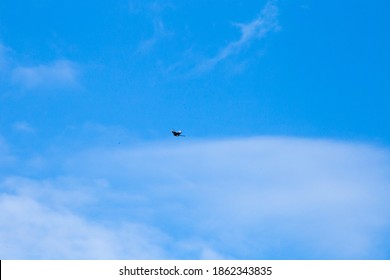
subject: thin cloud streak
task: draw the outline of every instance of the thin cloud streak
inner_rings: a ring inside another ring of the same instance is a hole
[[[137,53],[146,53],[152,50],[159,41],[166,37],[171,35],[172,33],[167,31],[162,20],[161,19],[156,17],[153,21],[153,35],[148,39],[143,40],[139,45],[138,50],[137,48]]]
[[[162,13],[167,9],[173,7],[168,3],[160,3],[156,1],[151,3],[148,3],[144,1],[139,2],[135,1],[130,3],[130,9],[132,13],[142,13],[149,19],[153,26],[152,30],[152,34],[150,37],[143,40],[139,43],[136,53],[139,54],[144,54],[149,52],[153,50],[158,43],[162,40],[173,35],[173,32],[167,29],[162,18]]]
[[[231,56],[238,54],[242,49],[244,47],[252,42],[252,41],[261,39],[269,33],[269,32],[278,30],[279,27],[277,18],[278,14],[278,8],[276,5],[275,1],[268,1],[258,17],[251,22],[246,24],[240,23],[234,24],[240,28],[241,36],[239,40],[231,42],[221,49],[217,55],[204,61],[198,65],[196,71],[201,72],[207,71],[213,68],[217,64]]]

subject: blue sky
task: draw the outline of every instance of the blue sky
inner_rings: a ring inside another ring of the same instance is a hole
[[[2,0],[0,4],[0,206],[0,259],[343,259],[388,259],[390,224],[390,150],[390,90],[389,19],[386,12],[390,7],[386,1],[287,1],[202,1],[180,1],[102,0],[96,1]],[[173,128],[183,130],[187,137],[174,138],[169,131]]]

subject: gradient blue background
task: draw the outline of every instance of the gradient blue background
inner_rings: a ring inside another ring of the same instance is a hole
[[[389,257],[389,182],[390,106],[389,3],[385,1],[227,1],[179,1],[101,0],[97,1],[1,0],[0,5],[0,189],[1,193],[0,208],[4,214],[0,221],[0,258],[256,258],[297,259],[324,258],[377,259]],[[169,132],[173,128],[183,130],[186,138],[173,138]],[[32,241],[34,235],[42,237],[38,243]]]

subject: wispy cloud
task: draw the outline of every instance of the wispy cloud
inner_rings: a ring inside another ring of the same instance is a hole
[[[198,65],[197,70],[201,72],[209,70],[222,61],[233,55],[237,55],[244,47],[248,45],[252,42],[260,39],[267,35],[269,32],[279,30],[278,19],[278,8],[276,5],[276,1],[271,0],[267,2],[265,6],[262,10],[258,17],[251,22],[245,24],[243,23],[239,23],[233,24],[240,28],[241,34],[240,38],[237,40],[229,43],[224,47],[213,57],[207,59]]]
[[[167,31],[161,18],[157,17],[153,19],[153,33],[151,37],[142,41],[141,42],[138,47],[138,52],[141,53],[149,52],[160,40],[170,35],[172,33]]]
[[[20,132],[30,133],[35,132],[35,128],[30,124],[29,123],[24,121],[19,121],[21,122],[15,122],[13,125],[13,129]]]
[[[162,13],[167,9],[172,8],[172,5],[168,2],[164,2],[164,3],[156,1],[151,2],[143,1],[130,1],[130,13],[137,14],[141,13],[148,18],[148,20],[152,25],[152,35],[150,35],[141,41],[138,46],[137,51],[139,53],[146,53],[152,50],[162,39],[172,36],[173,32],[168,30],[165,25],[163,20]]]
[[[376,259],[388,257],[389,211],[390,184],[389,171],[390,155],[388,150],[370,145],[324,140],[275,137],[250,138],[207,141],[193,141],[189,138],[179,143],[157,143],[139,146],[91,147],[78,152],[64,152],[44,156],[50,167],[50,161],[57,164],[57,174],[44,180],[7,176],[2,179],[0,206],[4,217],[13,217],[12,224],[5,218],[0,219],[0,225],[3,229],[0,247],[3,258],[199,258]],[[27,236],[43,236],[34,248],[35,255],[29,254],[32,242]],[[51,246],[54,239],[63,245]],[[126,250],[120,251],[121,244],[127,244]],[[14,231],[24,234],[15,235]]]
[[[78,86],[79,69],[78,65],[68,60],[58,60],[48,64],[43,64],[35,66],[19,66],[14,69],[12,73],[12,78],[14,83],[22,87],[27,89],[44,88],[73,87]]]

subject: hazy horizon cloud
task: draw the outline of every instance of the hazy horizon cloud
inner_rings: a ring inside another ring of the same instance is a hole
[[[88,148],[78,152],[62,153],[61,158],[45,157],[49,165],[51,161],[62,162],[57,176],[44,179],[31,179],[24,177],[2,177],[1,187],[3,191],[0,206],[5,214],[1,224],[3,229],[2,258],[114,258],[197,258],[322,259],[380,259],[388,256],[385,238],[390,230],[388,221],[389,176],[389,151],[371,145],[324,140],[277,137],[256,137],[250,138],[203,141],[187,141],[180,143],[152,143],[138,147]],[[34,255],[24,253],[24,246],[31,246],[29,242],[12,235],[18,226],[29,236],[43,235]],[[63,244],[68,244],[67,252],[64,247],[52,247],[53,238]],[[115,250],[123,241],[127,246],[125,251]],[[7,217],[13,217],[13,222],[9,224]],[[54,218],[56,227],[52,228]]]

